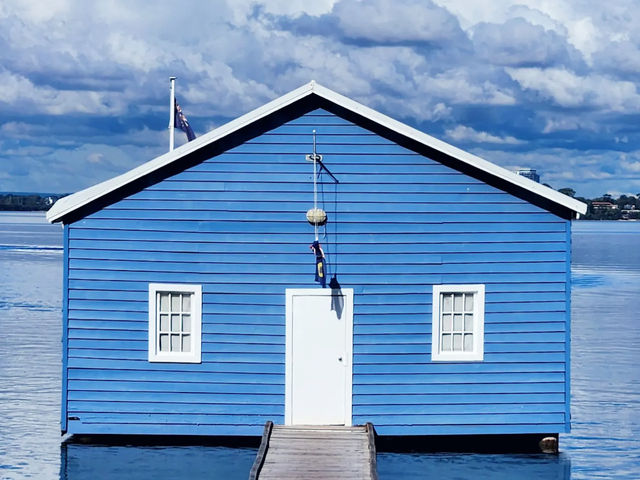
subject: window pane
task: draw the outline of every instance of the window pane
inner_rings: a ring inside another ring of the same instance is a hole
[[[443,314],[442,319],[442,328],[443,332],[450,332],[452,329],[452,315],[450,314]]]
[[[180,302],[181,296],[179,293],[175,293],[171,295],[171,311],[174,312],[179,312],[180,310]]]
[[[174,332],[180,332],[180,315],[178,314],[172,314],[171,317],[171,331]]]
[[[463,309],[463,295],[461,294],[455,294],[454,297],[454,311],[457,312],[461,312]]]
[[[465,334],[464,337],[464,350],[465,352],[470,351],[468,352],[473,351],[473,334]]]
[[[443,312],[451,312],[452,310],[453,302],[452,304],[453,295],[449,294],[444,294],[443,297]]]
[[[160,330],[163,331],[170,331],[169,316],[168,314],[160,314]]]
[[[185,352],[189,352],[191,351],[190,344],[190,335],[183,335],[182,338],[182,351]]]
[[[464,330],[467,331],[473,331],[473,314],[465,314],[464,317]]]
[[[167,293],[161,293],[159,294],[160,300],[160,310],[163,311],[169,311],[169,294]]]
[[[185,312],[190,312],[191,310],[191,294],[183,294],[182,297],[182,311]]]
[[[451,337],[453,337],[449,334],[443,334],[442,337],[442,341],[441,350],[444,351],[451,351]]]
[[[463,315],[459,314],[455,314],[457,315],[454,315],[453,328],[454,331],[462,331],[463,329]]]
[[[191,316],[189,315],[183,315],[182,318],[182,331],[185,332],[190,332],[191,330]]]
[[[174,352],[180,352],[180,346],[181,348],[180,339],[180,335],[171,335],[171,351]]]
[[[160,342],[160,351],[162,352],[166,352],[170,351],[169,340],[169,335],[165,334],[161,334],[159,338]]]
[[[462,334],[454,334],[453,337],[453,351],[462,351],[462,344],[463,338]]]
[[[465,311],[469,312],[473,312],[473,298],[474,294],[470,293],[466,293],[468,294],[465,294]]]

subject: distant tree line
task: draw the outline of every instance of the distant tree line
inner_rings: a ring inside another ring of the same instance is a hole
[[[33,194],[11,193],[0,193],[0,211],[47,211],[58,199],[68,195],[66,194]]]
[[[592,199],[576,196],[575,190],[568,188],[559,188],[559,192],[574,198],[588,205],[587,213],[580,219],[591,220],[640,220],[640,193],[634,195],[621,195],[615,198],[608,193]],[[44,194],[0,193],[0,211],[47,211],[59,199],[69,194]]]
[[[589,220],[640,220],[640,193],[633,195],[621,195],[616,198],[607,193],[599,197],[591,199],[580,197],[576,197],[576,191],[570,188],[560,188],[559,192],[572,197],[588,205],[587,213],[580,219]]]

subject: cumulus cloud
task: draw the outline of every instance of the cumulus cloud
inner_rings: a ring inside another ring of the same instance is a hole
[[[523,143],[521,140],[519,140],[512,136],[496,136],[483,131],[479,131],[467,126],[459,125],[454,128],[450,129],[445,132],[448,137],[456,141],[465,142],[487,143],[500,144],[515,145]]]
[[[116,96],[107,92],[83,91],[65,91],[46,86],[38,86],[24,76],[6,71],[0,71],[0,83],[2,87],[0,91],[0,103],[13,104],[34,113],[57,115],[72,113],[113,114],[121,112],[123,106]]]
[[[626,0],[612,3],[491,0],[319,0],[311,3],[300,0],[216,0],[209,2],[185,0],[179,9],[172,2],[157,2],[153,8],[138,0],[87,2],[76,0],[4,0],[0,8],[0,190],[34,190],[46,186],[65,192],[101,181],[167,151],[168,76],[178,75],[178,99],[198,135],[313,79],[345,95],[432,134],[460,142],[473,152],[486,151],[489,159],[510,167],[531,165],[557,181],[574,182],[579,194],[601,189],[600,180],[634,183],[640,134],[628,126],[640,108],[638,86],[640,77],[640,12]],[[6,174],[19,159],[22,175]],[[46,179],[40,172],[46,167],[58,173]]]
[[[573,46],[568,43],[567,39],[553,30],[547,30],[542,26],[533,24],[520,17],[515,17],[501,24],[493,23],[481,23],[473,27],[473,41],[477,55],[481,58],[494,64],[510,66],[533,66],[570,65],[581,61],[580,55]]]
[[[436,45],[440,45],[450,41],[460,41],[465,37],[456,18],[448,10],[433,3],[429,0],[406,0],[402,2],[391,0],[374,0],[368,1],[344,0],[335,4],[331,14],[337,18],[337,22],[345,37],[356,40],[364,40],[377,44],[389,44],[424,43]]]
[[[603,75],[595,74],[580,76],[564,68],[507,68],[506,72],[525,89],[533,91],[563,107],[578,108],[600,108],[620,112],[638,112],[640,105],[640,97],[634,83],[629,81],[611,79]]]

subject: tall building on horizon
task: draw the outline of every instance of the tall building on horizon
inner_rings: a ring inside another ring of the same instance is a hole
[[[519,169],[517,170],[517,174],[523,176],[532,180],[536,182],[540,183],[540,177],[537,173],[536,169],[524,168],[523,169]]]

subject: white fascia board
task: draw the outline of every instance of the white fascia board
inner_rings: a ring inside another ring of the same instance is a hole
[[[353,112],[419,143],[444,153],[449,156],[486,172],[496,177],[521,187],[578,213],[585,214],[587,210],[587,205],[575,199],[518,174],[501,167],[422,132],[372,109],[319,85],[315,84],[314,93]]]
[[[49,222],[54,223],[75,210],[129,183],[139,179],[182,158],[205,146],[209,145],[234,132],[291,104],[312,93],[316,82],[311,82],[228,123],[177,148],[139,166],[125,173],[58,200],[46,214],[46,218]]]
[[[295,90],[264,105],[170,152],[164,154],[121,175],[58,200],[45,216],[49,222],[54,223],[75,210],[131,182],[141,178],[199,149],[212,143],[313,93],[329,101],[417,142],[434,149],[510,183],[541,196],[578,213],[586,214],[587,205],[552,189],[503,168],[424,133],[311,81]]]

